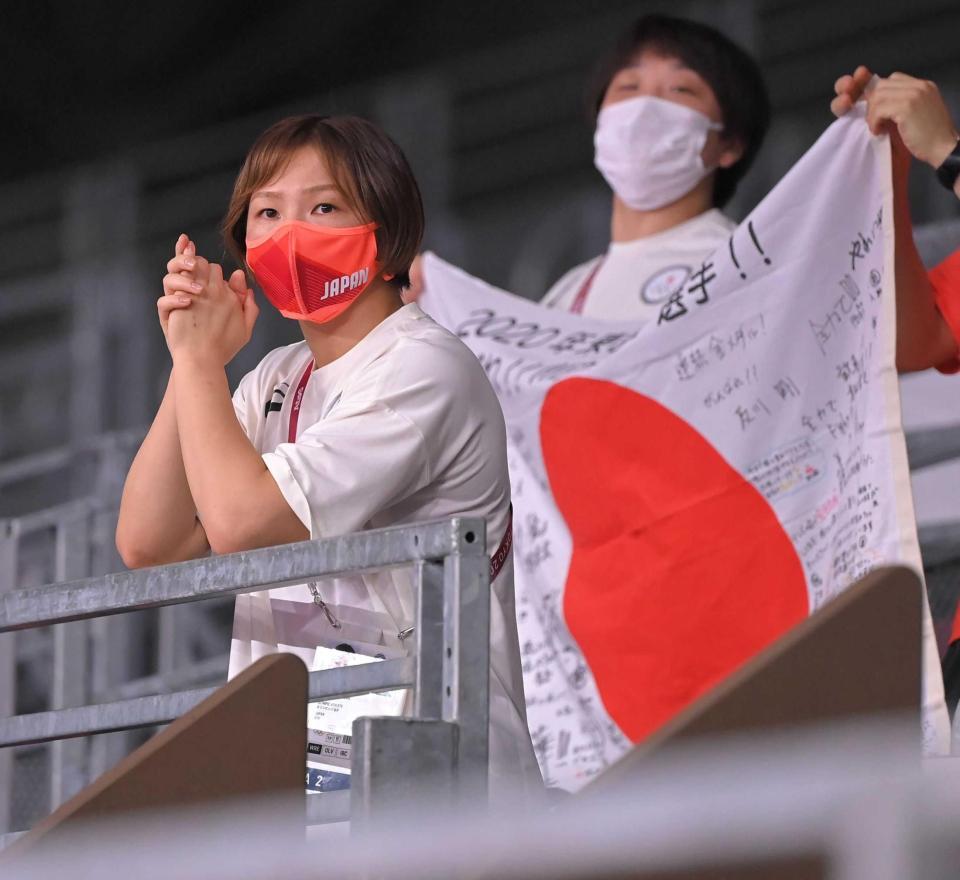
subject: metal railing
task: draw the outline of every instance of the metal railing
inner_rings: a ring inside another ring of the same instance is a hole
[[[309,701],[318,701],[376,691],[412,687],[414,718],[457,725],[455,753],[445,756],[455,771],[457,791],[467,798],[485,797],[488,759],[489,617],[489,561],[486,556],[485,525],[482,519],[456,518],[447,520],[347,535],[66,582],[40,588],[0,591],[0,634],[159,607],[413,564],[416,613],[412,655],[403,658],[310,673]],[[213,693],[214,687],[135,697],[0,719],[0,747],[19,746],[168,723]],[[354,758],[353,807],[369,813],[372,799],[382,785],[416,789],[420,757],[389,769]],[[345,819],[346,800],[340,797],[334,810],[313,809],[328,821]],[[371,737],[392,736],[390,727],[367,726]],[[435,765],[436,754],[422,754],[422,761]]]

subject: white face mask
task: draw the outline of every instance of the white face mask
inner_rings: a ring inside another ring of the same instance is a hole
[[[710,130],[721,130],[723,126],[713,122],[702,113],[671,101],[649,96],[641,96],[616,103],[602,109],[598,116],[594,141],[596,167],[621,200],[634,210],[654,210],[677,200],[688,193],[712,170],[705,167],[701,154]]]

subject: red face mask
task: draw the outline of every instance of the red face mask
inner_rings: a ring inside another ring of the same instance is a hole
[[[375,234],[376,223],[343,228],[321,226],[301,221],[290,221],[279,225],[269,236],[247,244],[247,263],[268,300],[287,318],[325,323],[343,312],[375,278],[377,249]]]

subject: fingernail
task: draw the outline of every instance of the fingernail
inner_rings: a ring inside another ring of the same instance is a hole
[[[184,262],[185,265],[189,268],[194,268],[195,266],[195,260],[192,258],[187,258]]]
[[[203,285],[198,282],[191,282],[190,286],[192,290],[198,291],[198,292],[203,290],[202,286]]]
[[[183,305],[186,305],[190,303],[190,297],[186,296],[178,296],[178,302]]]

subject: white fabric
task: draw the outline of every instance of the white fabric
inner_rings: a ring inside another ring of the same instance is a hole
[[[507,528],[510,500],[503,418],[496,396],[476,359],[459,340],[410,303],[391,315],[341,358],[312,372],[302,398],[297,441],[287,442],[292,399],[311,355],[305,341],[276,349],[242,379],[233,397],[237,417],[289,503],[314,538],[458,515],[485,517],[491,554]],[[512,554],[491,590],[491,693],[490,738],[491,794],[504,787],[527,787],[532,795],[541,784],[526,724],[514,606]],[[299,645],[298,634],[309,619],[314,635],[324,622],[306,584],[237,596],[229,675],[233,675],[280,644]],[[321,598],[345,618],[347,608],[376,613],[363,622],[346,621],[336,635],[370,641],[380,634],[384,644],[398,647],[397,632],[413,624],[413,584],[410,572],[406,569],[319,582]]]
[[[895,364],[895,301],[889,140],[871,138],[860,110],[837,122],[662,309],[663,318],[627,323],[628,310],[616,311],[616,285],[596,300],[616,324],[547,309],[498,290],[429,255],[425,260],[424,309],[463,338],[483,362],[506,415],[516,521],[517,602],[530,727],[546,782],[575,790],[624,754],[631,744],[604,701],[599,679],[570,628],[572,610],[591,619],[594,651],[610,670],[612,661],[675,643],[678,659],[697,649],[697,638],[646,629],[638,618],[628,641],[598,640],[595,633],[621,626],[618,615],[604,616],[602,604],[567,603],[574,550],[583,558],[607,545],[625,547],[649,525],[644,513],[615,506],[624,486],[611,486],[612,525],[606,512],[565,499],[584,520],[599,519],[610,531],[599,541],[577,544],[552,489],[560,474],[551,474],[541,441],[547,428],[561,423],[564,446],[586,464],[568,465],[574,480],[605,472],[607,459],[629,475],[631,466],[654,489],[659,467],[674,480],[683,469],[668,450],[658,460],[624,461],[605,444],[603,425],[577,430],[578,410],[565,422],[551,409],[552,424],[542,420],[548,395],[570,402],[580,389],[616,386],[646,402],[646,413],[660,406],[689,427],[765,499],[802,565],[808,610],[814,611],[876,565],[904,563],[922,572],[900,411]],[[927,752],[947,753],[949,729],[935,639],[926,602],[923,613],[923,739]],[[668,586],[656,581],[655,558],[630,583],[646,598],[647,572],[665,602],[674,601]],[[612,596],[621,586],[621,576],[592,569],[596,590]],[[635,305],[637,284],[631,277],[620,301]],[[634,707],[644,711],[652,698],[636,687]],[[695,609],[699,594],[692,589],[681,601]],[[661,560],[674,560],[670,545],[662,545]],[[626,435],[621,424],[609,434]]]
[[[673,203],[691,191],[710,171],[704,164],[702,154],[710,130],[720,130],[724,127],[697,110],[675,102],[651,96],[640,96],[605,106],[599,113],[594,137],[596,166],[611,188],[633,210],[654,210]]]
[[[582,311],[583,316],[607,320],[656,321],[663,304],[671,295],[684,286],[706,257],[727,241],[736,224],[715,208],[661,233],[627,242],[612,242],[606,254],[574,267],[558,280],[542,300],[543,305],[569,311],[575,300],[578,292],[601,260],[602,264],[593,279]]]

